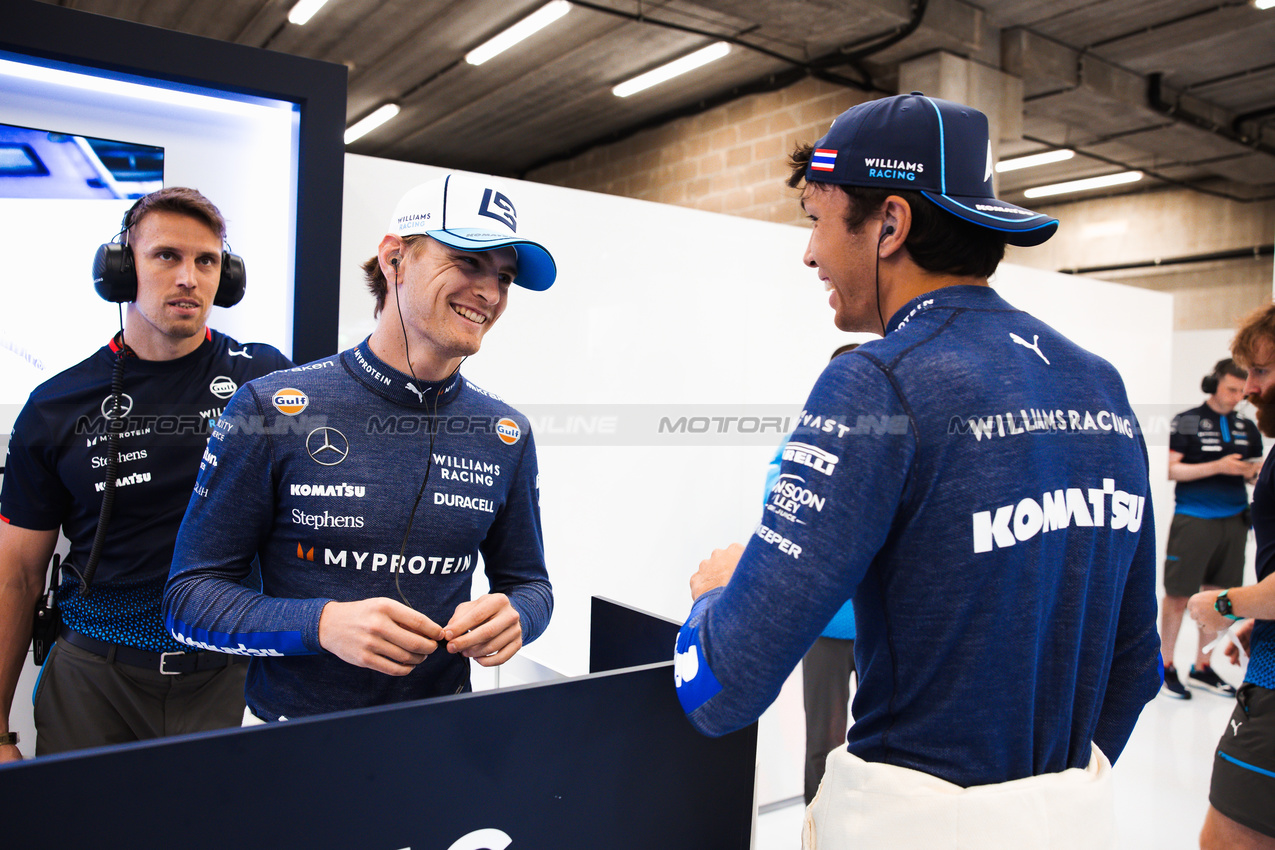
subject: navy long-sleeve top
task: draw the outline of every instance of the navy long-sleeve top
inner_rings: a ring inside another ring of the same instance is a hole
[[[528,421],[510,406],[456,374],[441,383],[421,383],[381,362],[365,341],[355,349],[250,383],[234,395],[212,434],[179,537],[164,600],[164,617],[173,636],[183,644],[252,656],[246,691],[248,705],[261,719],[273,720],[454,693],[468,687],[468,659],[435,651],[408,676],[395,677],[350,665],[320,648],[318,619],[325,603],[383,597],[402,599],[442,626],[471,594],[471,580],[480,557],[492,591],[505,593],[520,616],[524,643],[542,634],[552,612],[552,593],[545,566],[539,513],[536,453]],[[259,556],[263,590],[259,593],[238,584]],[[428,470],[428,482],[413,516],[412,508]]]
[[[958,286],[936,290],[905,305],[888,324],[890,333],[830,362],[815,385],[784,454],[781,477],[728,585],[700,596],[679,636],[675,669],[679,696],[692,723],[707,734],[723,734],[757,719],[842,601],[854,597],[859,677],[847,747],[864,760],[916,769],[968,788],[1087,765],[1093,740],[1114,762],[1161,679],[1155,616],[1155,545],[1145,446],[1119,376],[1112,366],[1009,304],[987,286]]]

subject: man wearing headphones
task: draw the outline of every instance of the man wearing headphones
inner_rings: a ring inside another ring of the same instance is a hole
[[[1217,362],[1212,372],[1201,380],[1201,389],[1208,396],[1202,405],[1176,415],[1171,426],[1168,477],[1175,482],[1175,512],[1169,532],[1164,569],[1164,596],[1161,609],[1161,650],[1164,666],[1164,691],[1175,698],[1191,699],[1174,664],[1174,652],[1189,597],[1202,590],[1217,590],[1242,584],[1248,533],[1250,526],[1247,485],[1254,482],[1261,468],[1262,442],[1256,423],[1235,413],[1236,406],[1243,400],[1247,372],[1230,357]],[[1218,676],[1204,650],[1215,638],[1215,630],[1200,622],[1196,658],[1186,680],[1189,686],[1228,697],[1235,695],[1235,689]]]
[[[45,754],[236,725],[242,714],[245,667],[220,654],[195,651],[172,640],[160,619],[160,600],[179,527],[212,423],[238,385],[292,364],[277,349],[263,344],[242,344],[206,326],[211,306],[231,306],[243,296],[245,277],[241,259],[223,250],[226,223],[215,205],[193,188],[171,187],[144,196],[125,214],[121,242],[101,246],[94,267],[97,291],[108,300],[128,303],[121,333],[87,359],[35,388],[14,425],[0,499],[0,717],[5,724],[0,743],[0,762],[22,758],[7,722],[15,688],[32,636],[33,613],[44,592],[49,562],[61,529],[71,543],[53,594],[62,625],[41,673],[35,696],[36,754]]]
[[[510,195],[486,179],[454,174],[417,186],[401,198],[376,255],[363,265],[379,321],[366,341],[335,356],[250,383],[235,395],[215,429],[178,540],[164,602],[165,623],[183,644],[250,656],[245,723],[268,722],[468,691],[470,658],[483,666],[501,665],[546,628],[554,603],[545,565],[539,515],[537,458],[528,420],[514,409],[458,372],[505,310],[512,284],[537,292],[552,285],[557,270],[547,249],[527,237]],[[472,580],[480,555],[490,591],[471,600]],[[239,584],[259,556],[263,586],[261,594]]]
[[[1039,320],[1010,306],[987,284],[1008,243],[1032,247],[1052,236],[1058,221],[995,198],[987,117],[970,107],[913,93],[861,103],[840,115],[822,140],[793,152],[791,181],[813,226],[804,260],[827,286],[838,329],[884,335],[830,361],[816,382],[784,453],[780,479],[749,543],[715,551],[690,580],[694,604],[678,638],[674,669],[679,698],[692,724],[707,734],[722,735],[757,719],[846,598],[854,599],[858,683],[847,744],[829,754],[819,791],[807,811],[803,847],[1114,847],[1111,766],[1160,682],[1155,623],[1155,546],[1146,451],[1117,370]]]

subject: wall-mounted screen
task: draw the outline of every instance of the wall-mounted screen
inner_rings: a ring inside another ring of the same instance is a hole
[[[68,199],[103,200],[134,199],[163,187],[163,147],[0,123],[0,199]]]
[[[57,291],[39,284],[47,280],[50,263],[87,270],[98,245],[109,239],[134,199],[163,186],[164,149],[160,146],[67,133],[56,130],[0,124],[0,230],[9,246],[0,285],[0,412],[0,430],[9,430],[11,416],[35,386],[86,357],[108,337],[119,313],[113,305],[87,297],[58,297]]]

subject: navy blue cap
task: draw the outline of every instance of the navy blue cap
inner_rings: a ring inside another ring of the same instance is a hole
[[[807,182],[915,190],[945,211],[975,225],[998,232],[1007,243],[1019,246],[1040,245],[1056,232],[1059,220],[1000,200],[993,195],[993,167],[987,117],[972,107],[915,93],[873,100],[850,108],[840,115],[816,146],[806,172]]]

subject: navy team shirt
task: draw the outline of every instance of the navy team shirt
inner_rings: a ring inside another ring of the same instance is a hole
[[[1219,415],[1205,404],[1176,415],[1171,424],[1170,449],[1183,454],[1182,463],[1193,464],[1209,462],[1234,453],[1247,460],[1262,457],[1262,440],[1255,423],[1234,413]],[[1196,480],[1175,482],[1175,512],[1195,517],[1212,519],[1235,516],[1248,507],[1248,492],[1243,477],[1219,474]]]
[[[119,445],[117,492],[99,564],[88,595],[80,595],[80,581],[67,569],[55,596],[64,624],[73,630],[100,640],[157,652],[190,650],[171,638],[160,617],[160,599],[171,562],[175,540],[211,426],[239,385],[293,364],[273,346],[256,343],[242,344],[210,328],[196,351],[175,360],[151,361],[125,357],[123,375],[125,426]],[[14,424],[0,497],[0,520],[33,530],[61,529],[70,542],[69,561],[84,570],[97,528],[106,474],[106,423],[112,372],[119,348],[114,341],[36,388]]]
[[[1094,741],[1113,762],[1119,755],[1145,702],[1155,695],[1161,683],[1155,597],[1155,543],[1145,447],[1115,368],[979,285],[938,289],[907,304],[890,321],[888,334],[830,362],[815,385],[783,455],[781,475],[729,584],[699,597],[678,637],[675,671],[679,697],[693,725],[707,734],[724,734],[756,720],[844,599],[853,596],[859,677],[847,747],[859,758],[922,771],[967,788],[1087,765]]]

